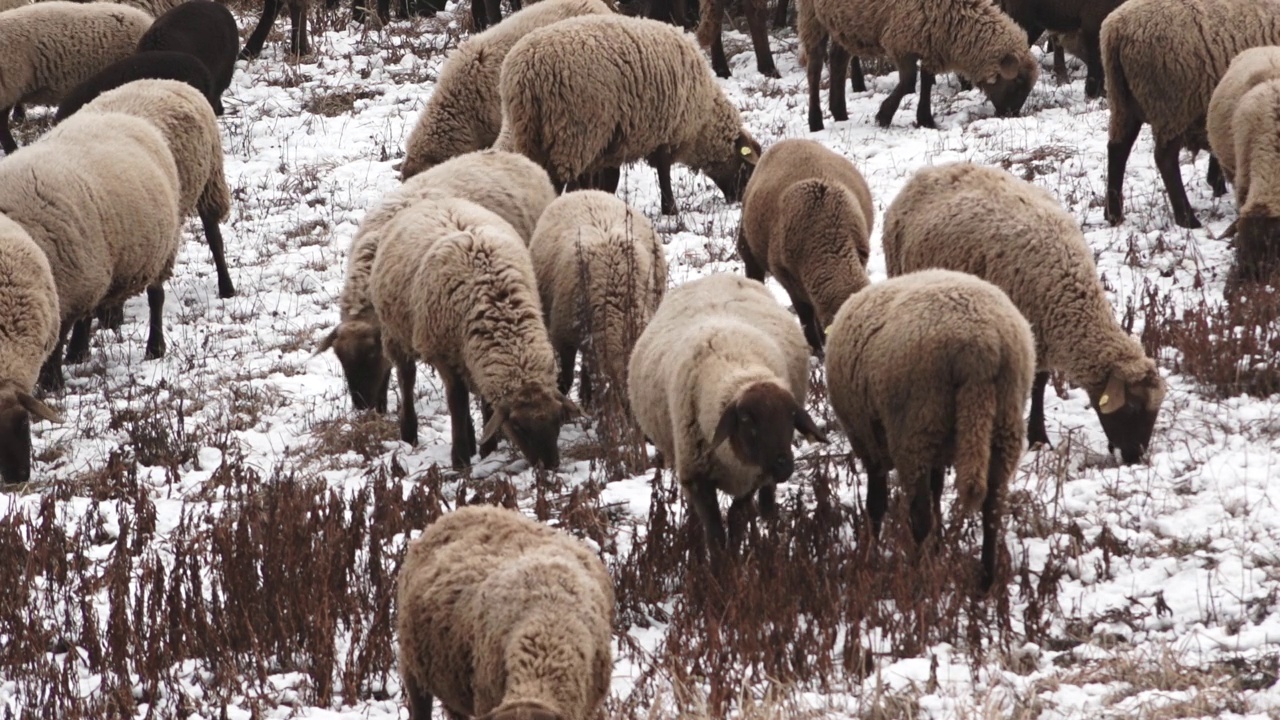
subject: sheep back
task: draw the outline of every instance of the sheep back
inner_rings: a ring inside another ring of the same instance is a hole
[[[751,258],[774,274],[794,301],[812,305],[822,326],[829,325],[844,300],[870,283],[864,268],[870,253],[869,237],[874,223],[874,210],[868,185],[853,163],[815,141],[804,139],[787,139],[774,144],[763,155],[744,194],[741,234]]]
[[[1280,78],[1280,47],[1265,46],[1246,49],[1234,57],[1213,92],[1208,106],[1206,126],[1210,146],[1228,180],[1235,185],[1235,172],[1237,164],[1232,120],[1239,102],[1246,93],[1261,82]],[[1241,188],[1237,185],[1237,197],[1244,197]]]
[[[239,49],[239,34],[234,15],[223,4],[209,0],[185,0],[157,17],[156,21],[139,40],[137,47],[139,53],[161,51],[182,52],[196,58],[204,65],[212,79],[210,101],[216,114],[222,116],[224,109],[220,98],[232,82]]]
[[[398,580],[398,632],[400,667],[405,686],[436,697],[453,713],[478,717],[504,706],[531,700],[550,708],[565,720],[586,720],[594,716],[608,692],[612,677],[611,634],[616,600],[610,576],[597,554],[572,536],[526,518],[518,511],[488,506],[467,506],[438,518],[409,546]]]
[[[194,57],[185,53],[171,52],[142,52],[128,56],[108,66],[84,82],[78,85],[64,97],[56,112],[55,122],[59,122],[74,113],[104,92],[141,79],[167,79],[185,82],[202,94],[213,108],[217,98],[213,86],[213,82],[204,64]]]
[[[406,180],[454,156],[488,147],[494,143],[501,128],[502,114],[499,84],[502,63],[512,46],[531,31],[570,17],[591,14],[608,14],[612,12],[602,0],[542,0],[511,15],[502,22],[460,43],[444,62],[434,89],[406,143],[406,156],[401,167],[401,178]]]

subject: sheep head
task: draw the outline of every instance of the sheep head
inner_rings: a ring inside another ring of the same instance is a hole
[[[385,412],[385,391],[389,378],[391,366],[383,351],[380,328],[371,322],[360,320],[348,320],[343,322],[321,341],[314,354],[318,355],[332,348],[341,363],[354,407],[362,411],[376,407],[379,412]]]
[[[504,703],[485,715],[479,717],[475,720],[563,720],[563,716],[547,705],[535,700],[519,700]]]
[[[30,425],[32,418],[41,419],[56,423],[63,422],[62,418],[50,408],[11,381],[0,382],[0,479],[7,483],[24,483],[30,479],[31,434]]]
[[[787,480],[795,469],[792,448],[793,432],[798,431],[811,440],[826,443],[827,439],[811,417],[788,390],[773,382],[764,381],[755,383],[745,388],[724,409],[711,441],[711,452],[727,441],[733,453],[740,461],[759,468],[775,483]]]
[[[1009,117],[1018,115],[1038,77],[1039,67],[1033,56],[1025,50],[1021,52],[1009,52],[1001,58],[995,72],[977,83],[979,87],[992,103],[999,117]]]
[[[1233,275],[1240,280],[1249,281],[1267,281],[1280,265],[1280,225],[1280,221],[1263,202],[1250,202],[1248,207],[1237,222],[1238,237],[1236,241],[1237,253]]]
[[[733,143],[731,155],[720,161],[710,163],[702,170],[721,190],[728,202],[736,202],[740,200],[747,184],[762,152],[761,146],[744,130],[740,130]]]
[[[1132,369],[1117,367],[1113,369],[1104,387],[1097,391],[1090,392],[1092,402],[1108,440],[1110,450],[1119,449],[1124,464],[1132,464],[1141,461],[1148,447],[1158,413],[1166,391],[1165,384],[1152,360],[1145,358]]]
[[[556,469],[559,465],[558,438],[561,425],[582,413],[578,406],[553,387],[529,382],[509,398],[495,402],[492,414],[484,428],[479,442],[483,458],[501,429],[531,465],[545,469]]]

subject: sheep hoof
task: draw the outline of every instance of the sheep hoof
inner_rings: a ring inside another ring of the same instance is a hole
[[[222,299],[228,299],[236,296],[236,291],[234,285],[229,281],[225,284],[219,282],[219,297]]]

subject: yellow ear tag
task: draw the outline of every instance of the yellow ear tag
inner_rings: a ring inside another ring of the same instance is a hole
[[[750,156],[752,153],[752,149],[748,146],[744,146],[740,148],[740,153],[744,156]]]
[[[1099,407],[1106,406],[1109,402],[1109,395],[1104,393],[1099,399]]]

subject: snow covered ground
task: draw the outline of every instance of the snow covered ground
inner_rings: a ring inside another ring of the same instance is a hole
[[[908,533],[887,529],[883,553],[859,547],[852,527],[814,530],[815,503],[847,518],[859,497],[860,472],[849,472],[845,446],[807,447],[790,486],[793,532],[755,540],[785,546],[816,532],[815,562],[851,574],[824,585],[824,604],[799,618],[770,615],[766,604],[799,593],[795,564],[743,581],[741,597],[716,595],[682,560],[690,535],[654,529],[684,522],[684,505],[667,474],[655,490],[652,470],[632,475],[611,470],[594,427],[566,427],[562,469],[539,478],[505,446],[462,479],[449,466],[449,425],[441,388],[429,370],[419,382],[420,445],[397,443],[394,417],[356,418],[334,355],[311,356],[315,344],[336,321],[347,248],[364,212],[399,181],[393,168],[445,54],[461,34],[455,13],[370,30],[345,25],[346,11],[325,16],[311,56],[297,62],[282,51],[283,19],[259,61],[239,64],[222,125],[235,210],[223,229],[237,297],[220,301],[209,255],[195,222],[168,290],[166,358],[143,362],[147,309],[142,295],[129,301],[122,330],[97,332],[89,363],[68,368],[68,389],[50,400],[68,422],[35,427],[34,483],[0,497],[0,705],[6,717],[403,717],[387,610],[406,533],[461,494],[511,502],[593,538],[619,576],[620,619],[611,717],[666,717],[725,709],[751,717],[854,716],[871,718],[1280,717],[1280,489],[1280,396],[1261,399],[1218,392],[1182,369],[1233,362],[1210,327],[1194,342],[1183,310],[1218,305],[1232,251],[1217,236],[1236,215],[1231,195],[1215,200],[1203,180],[1207,159],[1184,156],[1183,174],[1204,231],[1175,227],[1143,131],[1129,167],[1125,224],[1112,229],[1103,219],[1107,114],[1105,101],[1084,99],[1082,65],[1064,87],[1043,76],[1019,118],[998,120],[982,95],[942,78],[933,99],[939,130],[913,128],[915,96],[908,96],[891,129],[875,127],[873,116],[897,75],[868,76],[870,92],[850,95],[850,120],[808,133],[805,84],[792,30],[773,34],[780,81],[759,76],[744,34],[726,33],[734,78],[720,81],[763,146],[785,137],[812,137],[853,159],[872,187],[878,215],[870,265],[873,281],[885,278],[878,237],[884,209],[916,168],[957,159],[1001,166],[1052,191],[1082,224],[1119,315],[1158,352],[1171,387],[1147,464],[1123,468],[1103,458],[1107,444],[1083,391],[1062,386],[1046,398],[1052,448],[1028,453],[1010,490],[1009,587],[986,602],[969,599],[970,565],[945,562],[978,556],[972,524],[937,565],[909,563]],[[677,167],[673,180],[680,214],[660,217],[656,175],[643,164],[625,170],[621,196],[652,218],[664,237],[673,285],[712,272],[742,272],[732,246],[740,212],[709,181]],[[1274,337],[1242,365],[1277,373]],[[749,653],[733,643],[743,618],[762,645]],[[307,649],[298,655],[264,648],[269,637]],[[261,556],[239,558],[236,547],[253,547]],[[227,648],[214,660],[199,648]]]

